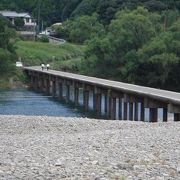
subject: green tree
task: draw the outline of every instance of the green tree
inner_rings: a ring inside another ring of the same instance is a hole
[[[90,38],[98,36],[101,37],[104,33],[104,29],[103,25],[98,22],[97,15],[95,14],[92,15],[94,16],[85,16],[77,17],[72,23],[70,27],[71,28],[70,31],[69,37],[72,42],[79,43],[83,43],[87,40],[92,39]]]
[[[139,8],[133,11],[125,10],[118,12],[116,16],[116,19],[112,21],[109,27],[108,31],[109,31],[106,38],[98,38],[93,40],[88,43],[88,47],[86,53],[86,61],[88,62],[89,60],[94,61],[94,66],[93,70],[97,76],[97,72],[105,72],[99,74],[103,75],[107,74],[106,75],[114,77],[119,78],[123,81],[123,76],[122,76],[124,69],[123,67],[126,66],[128,57],[130,57],[131,52],[135,51],[135,52],[156,35],[156,29],[154,23],[153,25],[154,20],[153,15],[143,8]]]
[[[179,77],[180,75],[178,70],[180,67],[180,55],[179,51],[180,45],[180,21],[176,21],[173,26],[169,28],[167,32],[163,32],[161,33],[156,37],[152,39],[136,52],[136,59],[134,62],[133,60],[129,58],[128,57],[128,62],[124,68],[125,69],[127,70],[127,68],[133,61],[133,65],[125,74],[126,78],[130,80],[130,82],[134,82],[139,84],[151,86],[161,88],[165,88],[173,90],[180,90],[179,81]]]
[[[13,45],[11,41],[10,40],[11,37],[12,39],[15,34],[14,30],[10,29],[9,26],[10,25],[8,21],[2,17],[0,17],[0,71],[1,69],[0,73],[1,75],[7,73],[12,73],[14,65],[13,66],[13,61],[14,61],[16,57],[15,57]]]
[[[23,19],[21,18],[15,18],[14,23],[17,29],[19,29],[23,28],[25,24]]]

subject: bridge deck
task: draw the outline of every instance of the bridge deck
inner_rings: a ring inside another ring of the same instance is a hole
[[[52,70],[46,71],[47,70],[42,71],[40,66],[34,66],[32,67],[24,67],[25,70],[27,70],[44,73],[47,74],[65,78],[68,79],[74,80],[85,83],[95,85],[106,88],[118,90],[124,93],[130,93],[141,96],[149,97],[154,99],[164,101],[162,102],[173,103],[179,105],[180,105],[180,93],[152,88],[135,85],[131,84],[125,83],[109,80],[81,75],[70,73],[59,71]]]

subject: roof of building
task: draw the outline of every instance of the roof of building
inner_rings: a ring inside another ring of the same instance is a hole
[[[16,17],[24,17],[31,18],[31,16],[27,13],[18,13],[14,11],[0,11],[0,14],[5,17],[13,17],[11,18]]]
[[[51,26],[59,26],[63,24],[60,22],[56,23],[55,23]]]

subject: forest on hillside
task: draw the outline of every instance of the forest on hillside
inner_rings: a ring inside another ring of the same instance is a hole
[[[21,0],[2,0],[0,3],[0,9],[9,9],[19,11],[27,11],[37,16],[38,9],[40,9],[40,16],[47,26],[53,24],[51,23],[62,21],[62,26],[53,28],[59,36],[74,44],[79,44],[85,46],[84,56],[81,60],[73,61],[73,59],[66,70],[88,75],[142,85],[178,91],[180,91],[180,30],[180,0],[167,1],[163,0],[129,0],[125,1],[121,0],[46,0],[29,0],[25,1]],[[7,29],[2,27],[0,23],[0,32],[2,32],[2,40],[9,43],[8,47],[0,47],[3,52],[9,52],[16,55],[12,50],[9,42],[10,37],[3,39],[5,34],[9,28],[6,24]],[[0,61],[2,55],[0,53]]]
[[[104,24],[108,24],[115,16],[116,12],[125,8],[132,9],[130,10],[137,8],[138,6],[142,6],[146,8],[152,12],[160,12],[166,10],[176,10],[174,9],[180,10],[180,1],[178,0],[121,0],[0,0],[0,10],[14,10],[22,12],[26,11],[32,14],[37,20],[39,11],[41,21],[43,21],[46,27],[54,23],[63,21],[67,19],[71,19],[78,16],[85,15],[91,15],[95,13],[99,14],[100,22]]]

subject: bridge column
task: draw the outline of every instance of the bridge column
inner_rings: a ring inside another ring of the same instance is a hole
[[[134,113],[135,112],[134,116],[134,120],[137,121],[138,121],[138,108],[139,110],[138,106],[138,102],[136,102],[134,103],[135,107],[134,109],[135,109]]]
[[[174,113],[174,121],[180,121],[180,113]]]
[[[33,90],[34,82],[32,74],[30,77],[30,88],[32,88]]]
[[[68,103],[70,100],[70,85],[68,84],[66,84],[66,102]]]
[[[83,103],[84,109],[87,113],[89,106],[89,91],[87,90],[83,90]]]
[[[49,95],[50,95],[50,81],[48,77],[46,80],[46,94]]]
[[[42,92],[45,93],[45,79],[46,78],[42,77]]]
[[[39,73],[37,76],[37,86],[38,84],[37,89],[38,92],[42,92],[41,85],[42,83],[41,78]]]
[[[123,99],[119,98],[119,120],[122,120],[122,100]]]
[[[56,81],[54,79],[52,82],[52,96],[55,97],[56,95]]]
[[[97,117],[100,117],[101,115],[102,103],[101,102],[102,98],[102,94],[100,89],[95,86],[94,88],[94,92],[93,90],[94,94],[93,97],[94,95],[93,100],[93,107],[97,115]]]
[[[78,106],[79,104],[79,89],[80,88],[76,87],[74,89],[74,100],[75,106]]]
[[[97,116],[100,117],[101,115],[101,111],[102,105],[101,104],[102,94],[98,93],[97,95],[96,93],[96,108]]]
[[[129,98],[127,94],[124,94],[124,120],[127,120],[128,110],[128,104]]]
[[[108,112],[108,97],[106,92],[104,95],[104,109],[106,116]]]
[[[110,119],[111,117],[111,104],[112,106],[111,102],[112,104],[111,99],[111,91],[109,90],[108,89],[105,93],[105,113],[107,118]]]
[[[93,110],[96,111],[96,95],[94,89],[93,92]]]
[[[168,112],[167,108],[163,108],[163,122],[167,122],[168,120]]]
[[[127,102],[124,102],[124,120],[127,120]]]
[[[180,121],[180,106],[179,105],[171,104],[172,103],[168,104],[168,112],[174,113],[174,121]]]
[[[129,105],[129,120],[133,120],[133,102],[130,102]]]
[[[35,86],[34,87],[35,91],[38,91],[38,77],[35,76],[34,78],[34,82]]]
[[[111,120],[112,116],[112,110],[113,106],[112,103],[112,99],[111,95],[108,95],[108,118],[110,118]]]
[[[63,86],[62,82],[59,82],[58,84],[59,98],[61,101],[63,98]]]
[[[145,117],[144,118],[145,114],[145,111],[144,102],[141,102],[141,111],[140,120],[142,121],[146,120],[144,119]]]
[[[43,78],[41,77],[39,77],[39,92],[43,92]]]
[[[112,120],[116,120],[116,97],[113,97],[112,100],[112,105],[111,112],[112,110],[111,114],[111,118]]]
[[[35,78],[36,77],[32,76],[32,85],[31,86],[34,91],[35,89]]]
[[[156,108],[150,108],[150,113],[149,111],[150,118],[149,116],[150,122],[158,122],[158,109]]]

